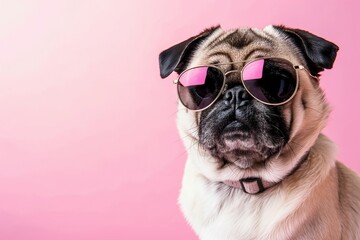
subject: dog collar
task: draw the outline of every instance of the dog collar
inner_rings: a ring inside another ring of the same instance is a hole
[[[276,182],[270,182],[260,179],[262,178],[258,178],[252,177],[254,178],[247,178],[241,179],[237,181],[231,181],[229,180],[222,182],[231,187],[242,189],[245,193],[252,194],[257,194],[263,192],[267,189],[277,184]]]
[[[237,181],[233,181],[229,180],[223,181],[223,183],[231,187],[240,189],[246,193],[254,195],[255,194],[259,194],[281,182],[283,179],[278,182],[270,182],[262,179],[258,177],[250,177],[248,178],[244,178]],[[307,152],[299,161],[295,166],[290,172],[290,173],[285,176],[284,179],[289,176],[293,174],[302,164],[308,158],[309,154],[309,152]]]

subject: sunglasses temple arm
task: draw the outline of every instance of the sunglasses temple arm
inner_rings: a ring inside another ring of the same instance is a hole
[[[316,76],[312,75],[308,69],[301,65],[297,65],[293,67],[297,70],[305,70],[308,74],[310,76],[316,80],[319,81],[321,80]]]

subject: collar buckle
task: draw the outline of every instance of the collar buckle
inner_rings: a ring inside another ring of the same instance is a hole
[[[262,192],[266,190],[265,189],[262,180],[259,178],[258,178],[252,177],[254,178],[250,178],[240,179],[239,181],[242,189],[245,193],[252,194],[257,194]]]

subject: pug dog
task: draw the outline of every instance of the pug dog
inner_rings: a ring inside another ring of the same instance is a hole
[[[161,53],[159,57],[161,78],[166,78],[174,71],[180,74],[175,81],[180,102],[177,113],[178,129],[188,153],[179,201],[183,214],[200,239],[205,240],[298,240],[340,239],[347,240],[360,239],[360,177],[336,159],[335,144],[321,133],[329,116],[330,108],[319,85],[321,71],[332,68],[338,49],[335,44],[304,30],[288,28],[284,26],[268,26],[263,29],[248,28],[224,31],[220,26],[216,26],[169,48]]]

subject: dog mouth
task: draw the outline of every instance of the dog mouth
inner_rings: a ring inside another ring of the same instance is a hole
[[[289,139],[289,130],[284,121],[281,112],[281,108],[266,106],[260,103],[252,102],[247,105],[240,108],[235,108],[219,102],[210,109],[203,111],[200,116],[199,131],[199,142],[204,148],[215,160],[224,165],[231,164],[236,167],[244,169],[261,167],[274,156],[278,155]]]
[[[258,135],[259,135],[256,129],[252,129],[249,125],[243,122],[236,120],[234,120],[224,127],[219,135],[218,139],[213,147],[209,149],[212,155],[226,164],[227,163],[233,164],[240,168],[246,169],[252,167],[257,164],[265,163],[268,158],[273,155],[279,152],[282,146],[267,146]]]

